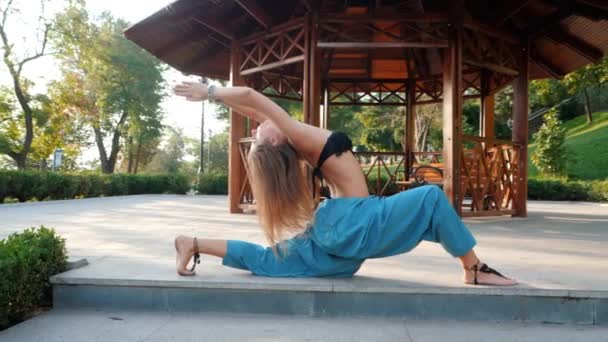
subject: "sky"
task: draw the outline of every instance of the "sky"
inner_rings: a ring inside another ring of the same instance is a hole
[[[120,17],[132,23],[138,22],[173,2],[175,0],[87,0],[87,6],[92,16],[97,16],[105,11],[109,11],[116,17]],[[164,124],[183,129],[185,135],[194,138],[200,138],[202,103],[192,103],[179,98],[171,94],[162,104],[165,115]],[[27,15],[16,13],[9,19],[13,20],[8,30],[16,37],[23,38],[13,40],[15,44],[24,45],[22,39],[28,41],[34,41],[31,36],[34,31],[32,28],[36,18],[40,12],[40,0],[18,0],[19,7],[28,9]],[[30,63],[24,69],[24,74],[36,83],[35,91],[43,92],[47,83],[60,77],[59,68],[52,57],[45,57]],[[214,106],[205,104],[205,135],[210,128],[214,133],[225,130],[225,124],[213,118]],[[170,86],[183,80],[197,80],[193,77],[186,77],[176,70],[172,68],[164,75]],[[45,9],[48,14],[60,9],[66,0],[52,0]],[[10,86],[11,80],[6,69],[3,64],[0,68],[0,83]],[[83,162],[95,159],[98,155],[96,149],[84,151]],[[29,51],[21,51],[25,54],[33,52],[31,46]]]

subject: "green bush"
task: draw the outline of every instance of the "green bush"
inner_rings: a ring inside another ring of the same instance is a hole
[[[554,179],[528,179],[528,198],[535,200],[592,201],[608,201],[608,180],[604,181],[578,181],[556,178]]]
[[[544,122],[540,129],[533,136],[535,147],[531,160],[538,169],[541,174],[546,175],[561,175],[565,174],[568,157],[567,149],[564,144],[566,135],[566,131],[562,124],[558,118],[557,110],[551,110],[543,115]]]
[[[199,181],[197,189],[199,194],[224,194],[224,195],[228,193],[228,175],[224,173],[211,173],[209,174],[203,174],[199,177]]]
[[[185,194],[190,190],[190,180],[184,174],[116,174],[106,175],[90,173],[58,173],[31,171],[0,171],[0,203],[3,203],[5,198],[16,198],[21,202],[32,200],[42,201],[48,199],[56,200],[88,197],[113,196],[141,194],[160,194],[164,193]]]
[[[34,228],[28,229],[21,233],[16,233],[0,241],[0,301],[0,331],[4,327],[14,324],[27,318],[37,307],[51,305],[51,286],[49,282],[49,277],[65,270],[67,262],[67,254],[64,240],[55,234],[54,230],[43,226],[38,229]]]

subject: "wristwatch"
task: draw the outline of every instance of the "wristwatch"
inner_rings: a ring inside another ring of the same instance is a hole
[[[216,98],[215,89],[216,91],[216,86],[214,85],[209,85],[208,90],[208,99],[210,103],[222,103]]]

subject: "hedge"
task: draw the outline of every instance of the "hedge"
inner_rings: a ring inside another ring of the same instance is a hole
[[[228,175],[224,173],[212,173],[210,174],[203,174],[199,177],[199,181],[197,189],[199,194],[203,194],[226,195],[228,192]]]
[[[190,189],[190,182],[184,174],[119,174],[71,173],[61,173],[30,171],[12,171],[0,170],[0,203],[4,202],[7,197],[16,198],[21,202],[35,199],[39,201],[49,199],[53,200],[89,197],[110,196],[142,194],[156,194],[165,193],[186,194]]]
[[[6,327],[19,322],[29,317],[37,307],[51,306],[51,286],[49,282],[49,277],[65,270],[67,262],[67,254],[65,244],[65,240],[56,235],[53,229],[48,229],[43,226],[38,229],[34,228],[28,229],[21,233],[16,233],[0,241],[0,301],[0,330]]]
[[[581,201],[608,201],[608,180],[600,181],[579,181],[563,179],[528,179],[528,198],[535,200],[548,200]]]

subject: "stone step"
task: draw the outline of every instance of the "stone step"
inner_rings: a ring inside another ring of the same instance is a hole
[[[360,275],[350,279],[326,279],[274,278],[256,277],[244,272],[229,269],[207,260],[199,266],[199,275],[192,277],[180,277],[176,275],[172,264],[165,260],[145,259],[121,259],[101,258],[87,266],[52,277],[55,308],[66,309],[90,308],[210,313],[302,315],[312,317],[350,317],[395,318],[421,320],[455,320],[539,322],[549,323],[608,324],[608,291],[594,291],[574,289],[539,288],[529,284],[515,287],[492,287],[456,285],[442,286],[432,283],[416,282]]]

